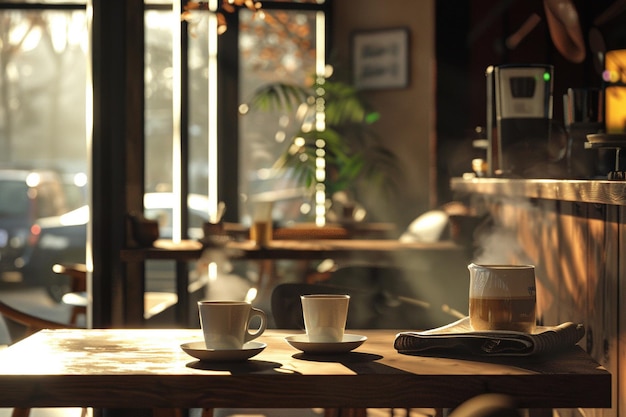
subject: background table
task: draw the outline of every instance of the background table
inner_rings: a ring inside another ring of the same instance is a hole
[[[452,241],[442,241],[430,243],[416,242],[403,242],[396,239],[307,239],[301,240],[283,239],[271,241],[267,247],[260,247],[250,240],[228,240],[208,248],[214,250],[222,250],[230,259],[237,260],[271,261],[278,260],[290,260],[311,261],[329,259],[340,261],[352,261],[383,265],[388,264],[394,265],[402,264],[402,259],[416,259],[417,255],[431,260],[435,254],[444,259],[450,259],[448,255],[465,253],[467,248]],[[197,261],[203,254],[206,247],[197,240],[183,240],[179,242],[162,239],[156,241],[151,248],[131,248],[121,251],[121,259],[126,262],[142,262],[149,259],[158,260],[173,260],[181,262]],[[186,325],[189,321],[189,302],[187,277],[178,276],[176,285],[178,298],[177,315],[179,322]],[[128,278],[125,293],[129,300],[128,305],[135,307],[135,311],[143,312],[143,308],[137,308],[143,305],[143,283]],[[138,316],[133,322],[140,323],[144,319]],[[270,283],[263,281],[263,288],[269,288]]]
[[[326,356],[305,355],[288,345],[283,339],[294,332],[268,331],[258,340],[267,343],[267,348],[249,361],[238,363],[202,363],[184,353],[178,346],[183,343],[202,340],[201,330],[112,329],[108,330],[44,330],[0,352],[0,407],[46,407],[69,406],[116,408],[204,408],[225,407],[229,408],[372,407],[431,407],[442,408],[453,407],[474,396],[490,392],[509,394],[517,399],[521,408],[582,407],[602,408],[611,406],[611,375],[578,347],[559,355],[541,359],[466,360],[401,355],[392,348],[396,330],[357,331],[369,338],[361,347],[349,354]]]
[[[442,241],[430,243],[416,242],[402,242],[398,240],[388,239],[310,239],[304,240],[286,239],[284,240],[273,240],[267,247],[260,247],[250,240],[235,241],[237,240],[226,241],[221,245],[217,245],[211,248],[218,250],[223,250],[231,259],[266,260],[290,259],[295,260],[316,260],[328,258],[338,259],[353,258],[373,259],[377,260],[392,259],[396,256],[435,253],[439,253],[447,251],[462,251],[467,249],[451,241]],[[161,239],[156,241],[153,247],[124,249],[121,253],[122,260],[128,262],[136,262],[151,259],[186,261],[193,261],[198,259],[202,254],[205,248],[199,241],[187,240],[176,242],[169,240]]]

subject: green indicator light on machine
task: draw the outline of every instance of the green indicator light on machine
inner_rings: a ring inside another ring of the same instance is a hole
[[[544,72],[543,77],[544,81],[546,81],[546,82],[550,81],[551,77],[551,76],[549,72]]]

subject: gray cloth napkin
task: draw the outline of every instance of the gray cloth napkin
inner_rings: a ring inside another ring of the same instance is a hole
[[[401,332],[397,334],[394,343],[394,347],[399,353],[419,355],[452,354],[464,354],[486,356],[529,356],[555,352],[572,347],[578,343],[586,333],[583,325],[568,322],[555,326],[538,326],[532,334],[512,331],[474,331],[469,324],[469,316],[447,325],[423,332]]]

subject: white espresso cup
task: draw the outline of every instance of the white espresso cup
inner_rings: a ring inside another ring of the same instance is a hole
[[[536,326],[536,293],[535,270],[533,265],[479,265],[471,263],[468,267],[470,274],[469,299],[469,315],[471,327],[475,330],[505,330],[532,333]]]
[[[218,350],[236,350],[241,349],[245,343],[258,337],[265,331],[267,323],[266,315],[263,311],[252,307],[250,303],[243,301],[199,301],[198,305],[200,320],[206,346],[207,349]],[[250,329],[251,322],[256,318],[259,323],[257,329],[251,332]]]
[[[316,294],[314,295],[302,295],[301,298],[305,328],[307,334],[310,342],[319,343],[337,343],[343,340],[348,311],[350,295]]]

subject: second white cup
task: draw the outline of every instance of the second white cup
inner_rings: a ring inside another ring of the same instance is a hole
[[[316,294],[314,295],[302,295],[301,298],[305,328],[310,342],[319,343],[337,343],[343,340],[348,311],[350,295]]]
[[[250,303],[243,301],[199,301],[198,306],[201,325],[207,349],[218,350],[235,350],[242,349],[245,343],[258,337],[263,333],[266,328],[267,321],[265,313],[262,310],[251,307]],[[257,329],[252,332],[250,330],[251,322],[257,317],[259,322]]]

